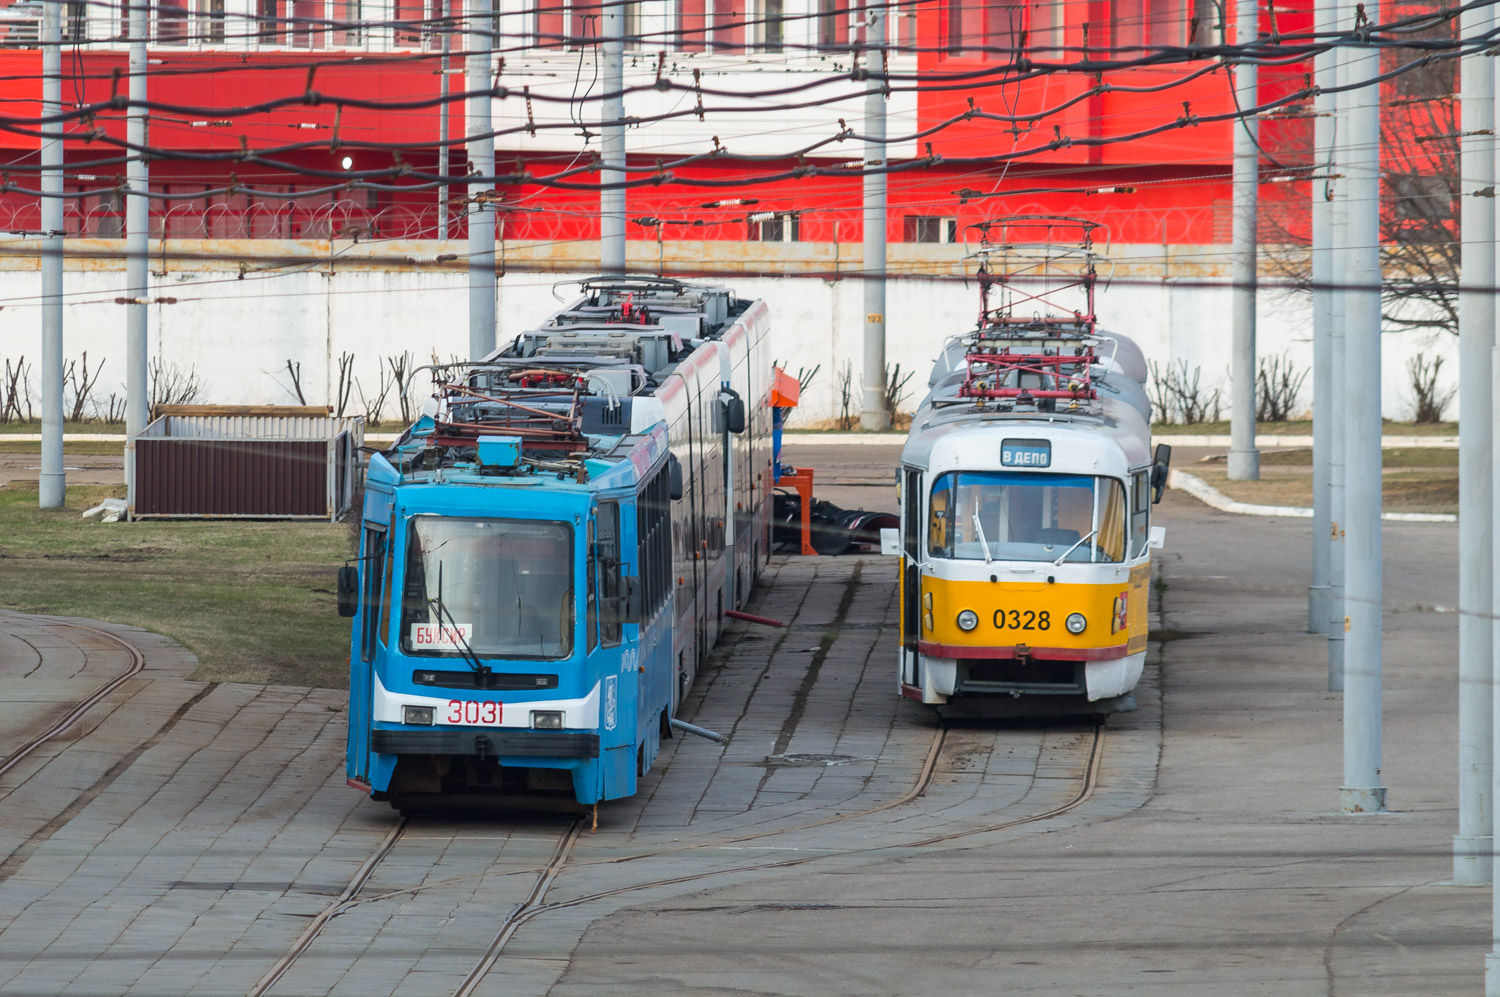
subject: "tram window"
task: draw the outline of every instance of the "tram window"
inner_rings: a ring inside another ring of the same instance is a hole
[[[1126,522],[1126,503],[1123,484],[1116,479],[1099,478],[1096,490],[1098,534],[1096,541],[1105,560],[1117,562],[1125,560]]]
[[[919,557],[920,529],[919,519],[921,498],[921,473],[917,471],[909,471],[906,476],[905,487],[902,494],[905,504],[906,513],[905,520],[906,529],[904,550],[909,557]]]
[[[669,589],[668,580],[671,569],[671,542],[669,516],[669,480],[664,468],[644,487],[638,497],[637,512],[637,542],[639,550],[639,570],[643,592],[643,609],[648,616],[656,611],[665,601]]]
[[[388,641],[389,625],[392,597],[393,570],[395,561],[394,557],[386,556],[385,561],[384,581],[382,587],[378,631],[378,638],[381,644],[385,645]]]
[[[386,552],[385,548],[386,532],[384,528],[375,528],[367,526],[365,530],[364,563],[365,590],[362,609],[364,626],[362,641],[362,657],[365,662],[372,661],[380,613],[376,611],[381,597],[382,584],[385,574]]]
[[[600,503],[598,515],[598,550],[602,599],[600,608],[601,640],[606,647],[620,644],[622,630],[622,598],[624,590],[619,538],[619,505],[614,502]]]
[[[935,480],[930,501],[928,548],[931,556],[958,559],[993,559],[1032,561],[1054,560],[1066,554],[1069,561],[1120,561],[1124,559],[1125,515],[1124,488],[1119,480],[1079,475],[1003,472],[949,472]]]
[[[953,494],[953,475],[943,475],[934,489],[929,504],[928,547],[935,556],[951,556],[948,552],[950,548],[949,524]]]
[[[585,619],[587,650],[593,651],[598,646],[598,616],[597,577],[598,567],[596,553],[596,532],[595,523],[591,521],[588,525],[586,571],[586,605]]]
[[[1145,553],[1149,538],[1149,513],[1151,505],[1151,493],[1149,475],[1146,471],[1133,474],[1131,528],[1131,556],[1138,557]]]
[[[399,633],[401,650],[408,654],[452,657],[565,658],[573,652],[577,621],[574,561],[576,547],[573,530],[567,523],[530,520],[482,519],[421,515],[413,517],[406,528],[404,575]]]

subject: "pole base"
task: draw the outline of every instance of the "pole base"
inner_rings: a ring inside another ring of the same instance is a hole
[[[1341,629],[1335,636],[1330,636],[1328,643],[1328,689],[1332,692],[1342,692],[1344,688],[1344,647],[1345,643]]]
[[[1308,589],[1308,614],[1307,633],[1312,634],[1328,634],[1330,626],[1329,594],[1332,586],[1324,585],[1310,585]]]
[[[1493,951],[1485,954],[1485,997],[1500,997],[1500,952]]]
[[[880,431],[890,429],[891,423],[890,414],[882,409],[874,411],[862,411],[860,418],[861,428],[866,431]]]
[[[1492,860],[1493,838],[1489,836],[1472,836],[1454,835],[1454,846],[1453,882],[1455,886],[1489,886],[1492,879]]]
[[[39,507],[44,509],[55,508],[62,508],[65,504],[65,486],[66,477],[65,473],[55,472],[42,472],[39,476],[38,485]]]
[[[1366,787],[1341,786],[1339,792],[1340,810],[1345,813],[1353,814],[1360,813],[1377,813],[1386,811],[1386,788],[1382,786]]]
[[[1258,450],[1253,449],[1247,450],[1231,450],[1228,455],[1227,470],[1227,475],[1230,480],[1259,480],[1260,455]]]

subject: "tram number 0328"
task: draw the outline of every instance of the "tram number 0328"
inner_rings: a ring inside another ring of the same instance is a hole
[[[443,722],[454,725],[497,725],[501,723],[503,704],[496,702],[489,702],[450,700],[447,705],[447,712]]]
[[[1024,611],[997,609],[993,617],[993,623],[996,629],[1029,630],[1047,631],[1051,627],[1050,611]]]

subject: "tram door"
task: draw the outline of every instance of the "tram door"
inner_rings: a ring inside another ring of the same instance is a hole
[[[902,682],[914,685],[920,684],[917,672],[917,645],[920,622],[920,570],[922,533],[921,528],[921,471],[907,470],[902,488],[904,533],[903,537],[902,580]]]

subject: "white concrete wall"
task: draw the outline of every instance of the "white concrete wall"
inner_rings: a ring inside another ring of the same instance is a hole
[[[453,358],[467,350],[467,294],[462,273],[407,270],[326,272],[294,268],[246,275],[227,269],[172,274],[155,280],[153,294],[178,298],[178,304],[152,306],[151,355],[203,378],[206,401],[243,404],[296,403],[284,368],[288,358],[302,365],[302,383],[309,405],[332,402],[340,353],[352,351],[361,388],[373,396],[386,358],[409,350],[420,364]],[[766,297],[774,320],[773,355],[792,371],[822,365],[793,423],[806,425],[838,415],[838,369],[852,360],[858,398],[863,306],[858,279],[789,278],[724,278],[740,295]],[[1117,279],[1099,291],[1098,312],[1105,327],[1135,337],[1151,361],[1200,367],[1203,387],[1223,386],[1228,417],[1229,289],[1181,280]],[[888,289],[888,362],[914,374],[905,408],[911,409],[924,391],[930,366],[945,337],[972,327],[978,304],[977,287],[955,279],[893,280]],[[65,356],[76,359],[86,350],[92,367],[105,363],[94,397],[124,392],[124,309],[112,301],[121,292],[122,274],[112,270],[66,272]],[[40,350],[39,274],[11,269],[0,274],[0,359],[27,358],[35,398]],[[1388,332],[1384,338],[1384,413],[1389,419],[1410,419],[1413,403],[1405,363],[1418,353],[1446,357],[1441,380],[1449,388],[1457,383],[1456,336]],[[552,312],[573,295],[565,274],[511,273],[501,279],[499,341],[506,341]],[[1265,356],[1288,353],[1299,370],[1312,367],[1308,300],[1268,290],[1259,301],[1259,352]],[[1311,406],[1311,377],[1302,388],[1300,410]],[[393,396],[384,409],[389,417],[398,414]],[[349,411],[361,410],[356,392]],[[1456,418],[1456,399],[1446,413]]]

